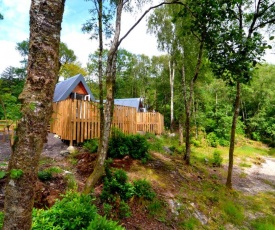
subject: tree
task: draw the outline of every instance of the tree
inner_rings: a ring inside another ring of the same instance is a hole
[[[176,37],[175,25],[172,23],[173,17],[173,12],[174,6],[170,7],[169,6],[157,9],[154,13],[149,19],[148,26],[148,30],[152,33],[157,34],[158,44],[158,48],[162,51],[167,51],[169,58],[169,71],[170,93],[170,127],[171,133],[174,129],[174,88],[176,59],[176,55],[178,47],[178,37]]]
[[[15,141],[13,147],[13,151],[8,168],[9,173],[6,186],[5,195],[5,213],[3,230],[14,229],[31,230],[32,211],[34,200],[34,185],[37,179],[37,175],[40,155],[47,136],[47,129],[52,113],[52,100],[59,69],[59,49],[61,25],[64,8],[65,0],[50,0],[46,2],[39,0],[34,0],[31,2],[30,15],[30,39],[28,66],[26,82],[22,93],[20,97],[22,104],[21,110],[23,118],[19,121]]]
[[[212,67],[215,74],[220,77],[226,80],[228,84],[235,85],[236,89],[234,108],[234,113],[232,121],[230,140],[228,174],[226,184],[227,188],[232,188],[233,155],[234,153],[236,127],[239,114],[241,97],[241,84],[247,84],[252,78],[252,74],[256,64],[261,61],[263,55],[266,49],[270,47],[262,35],[263,31],[262,28],[271,28],[275,21],[275,6],[274,2],[264,1],[241,1],[234,1],[226,2],[220,1],[221,5],[217,4],[213,5],[213,9],[217,10],[217,17],[220,15],[212,25],[210,33],[214,34],[207,44],[209,58],[213,64]],[[274,37],[270,37],[271,41]]]
[[[104,164],[107,154],[110,131],[112,120],[114,104],[114,93],[116,78],[116,70],[117,52],[120,44],[129,34],[149,11],[160,6],[164,4],[172,4],[170,3],[162,3],[156,6],[150,7],[140,18],[128,31],[125,35],[120,38],[121,26],[121,19],[122,13],[124,9],[130,9],[130,5],[131,1],[127,0],[119,0],[115,2],[116,4],[116,16],[114,29],[114,33],[108,54],[106,72],[106,100],[104,108],[104,124],[102,136],[99,145],[97,162],[93,172],[88,178],[85,185],[84,192],[89,193],[94,186],[104,173]],[[138,4],[144,3],[144,1],[139,1]]]

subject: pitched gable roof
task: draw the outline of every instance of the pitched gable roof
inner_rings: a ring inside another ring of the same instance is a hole
[[[125,106],[132,107],[136,108],[137,111],[139,111],[139,109],[143,107],[141,98],[127,98],[125,99],[114,99],[114,104],[116,105],[120,105]]]
[[[90,96],[90,99],[94,101],[95,99],[93,95],[85,81],[84,77],[80,74],[79,74],[75,76],[67,79],[61,82],[60,82],[56,85],[54,95],[53,102],[56,102],[64,100],[68,98],[70,94],[76,87],[80,82],[82,83],[85,89]]]

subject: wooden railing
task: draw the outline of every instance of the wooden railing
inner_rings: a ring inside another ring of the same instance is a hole
[[[3,143],[4,141],[5,143],[6,139],[10,139],[11,140],[11,144],[13,144],[13,139],[16,126],[16,122],[11,120],[0,120],[0,135]]]
[[[71,146],[75,140],[76,143],[81,143],[88,139],[99,138],[100,132],[99,103],[93,102],[67,99],[53,104],[53,115],[52,117],[50,131],[60,136],[61,139],[70,140]],[[151,132],[157,134],[161,134],[163,131],[163,116],[158,113],[137,113],[135,108],[123,106],[116,106],[114,108],[112,127],[116,127],[126,134],[134,134],[139,131],[146,132]]]
[[[164,129],[164,118],[162,114],[155,112],[141,112],[137,113],[137,131],[143,132],[147,132],[156,134],[160,134],[163,133]]]

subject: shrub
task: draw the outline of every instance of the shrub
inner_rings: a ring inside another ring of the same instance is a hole
[[[196,147],[200,147],[201,146],[201,142],[199,140],[193,139],[192,138],[191,143]]]
[[[129,151],[128,146],[131,145],[127,142],[129,142],[129,138],[126,137],[122,132],[118,131],[114,132],[113,130],[112,135],[112,136],[109,141],[108,152],[108,156],[112,158],[123,158],[124,156],[129,154]]]
[[[217,147],[217,146],[219,142],[218,138],[214,132],[212,132],[207,135],[207,140],[210,146],[213,147]]]
[[[44,170],[45,171],[39,171],[38,173],[38,177],[41,181],[45,181],[53,179],[52,178],[52,173],[49,172]]]
[[[220,167],[222,163],[223,159],[221,156],[221,151],[217,150],[214,150],[213,155],[213,157],[212,162],[213,166]]]
[[[126,181],[129,179],[125,171],[121,169],[118,169],[113,172],[108,171],[108,168],[106,173],[108,176],[107,175],[104,179],[104,183],[102,192],[100,197],[103,201],[114,202],[117,200],[115,199],[121,199],[126,201],[132,197],[134,193],[134,189],[132,185]]]
[[[98,149],[98,140],[96,139],[92,139],[85,141],[83,145],[84,149],[85,149],[91,153],[96,153]]]
[[[38,177],[41,181],[45,181],[50,180],[53,178],[53,174],[59,173],[62,172],[62,169],[61,169],[57,167],[51,167],[49,168],[48,168],[44,170],[38,172]]]
[[[107,203],[103,203],[103,211],[105,216],[110,217],[111,215],[111,214],[113,207],[112,205]]]
[[[141,159],[148,158],[148,153],[149,145],[145,137],[138,134],[136,135],[126,135],[119,131],[115,131],[117,132],[113,132],[113,136],[110,138],[108,150],[108,156],[112,158],[122,158],[127,155],[130,155],[132,158],[137,159]]]
[[[63,229],[70,230],[86,228],[92,220],[94,220],[97,214],[97,210],[95,206],[91,204],[92,200],[91,196],[75,193],[68,192],[62,200],[58,200],[51,209],[45,210],[40,210],[34,209],[33,214],[33,230],[42,230]]]
[[[138,197],[142,197],[149,200],[153,200],[154,199],[156,195],[151,186],[149,182],[145,180],[137,180],[133,182],[135,195]]]
[[[147,158],[148,148],[149,150],[149,145],[145,137],[140,135],[130,135],[129,138],[130,139],[129,142],[130,146],[128,146],[130,156],[135,159],[140,159]]]
[[[129,206],[126,202],[122,201],[121,201],[119,205],[119,217],[122,218],[126,218],[131,216],[131,211]]]
[[[91,222],[87,229],[88,230],[120,230],[124,230],[125,228],[124,229],[121,225],[120,227],[117,222],[111,220],[107,220],[105,216],[103,217],[97,215],[95,219],[92,221]]]

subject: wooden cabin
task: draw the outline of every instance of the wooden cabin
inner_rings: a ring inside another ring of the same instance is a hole
[[[80,74],[75,76],[57,84],[55,89],[53,103],[53,113],[50,131],[60,136],[61,139],[70,141],[70,145],[83,142],[88,139],[99,138],[100,130],[99,108],[99,104],[95,99],[93,95],[85,81],[84,77]],[[119,129],[124,133],[129,134],[135,134],[139,132],[148,132],[156,134],[161,134],[164,130],[164,117],[159,113],[153,113],[141,112],[145,110],[141,98],[129,98],[127,99],[115,99],[114,103],[115,103],[112,127],[115,127]]]

